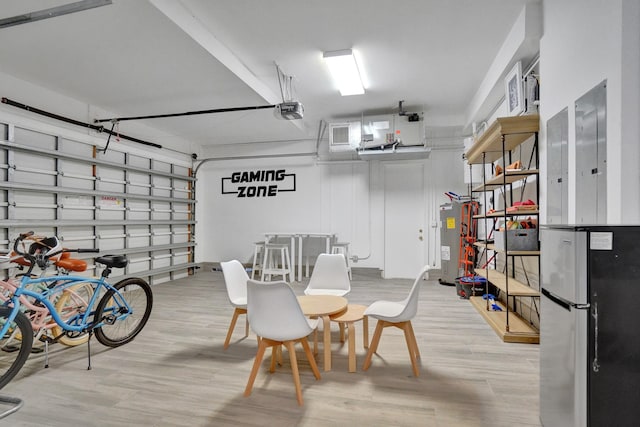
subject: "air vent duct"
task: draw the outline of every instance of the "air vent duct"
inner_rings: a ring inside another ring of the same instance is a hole
[[[397,146],[383,149],[377,149],[373,148],[369,149],[363,149],[358,151],[359,157],[364,160],[402,160],[423,159],[427,159],[429,156],[431,151],[431,147],[419,146]]]
[[[360,146],[361,136],[361,123],[358,121],[353,121],[351,122],[331,123],[329,126],[329,144],[331,152],[336,152],[355,151]]]

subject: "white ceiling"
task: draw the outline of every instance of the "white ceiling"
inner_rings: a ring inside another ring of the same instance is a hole
[[[304,120],[294,122],[275,120],[272,110],[248,111],[166,119],[147,120],[145,124],[203,145],[315,138],[321,118],[325,120],[397,111],[398,101],[404,100],[405,111],[425,112],[427,123],[464,125],[469,104],[527,0],[276,0],[175,0],[116,0],[110,5],[41,21],[0,29],[0,71],[123,116],[160,114],[207,109],[264,105],[279,102],[280,93],[274,60],[286,74],[294,76],[297,99],[305,106]],[[332,82],[321,56],[323,51],[353,48],[359,55],[367,89],[365,95],[341,97]],[[0,12],[0,19],[71,2],[72,0],[4,0]],[[120,130],[127,134],[127,122],[121,123]]]

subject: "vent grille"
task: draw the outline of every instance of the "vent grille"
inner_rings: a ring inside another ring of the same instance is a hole
[[[331,145],[349,145],[349,124],[346,125],[338,126],[331,128]]]
[[[330,151],[334,152],[355,151],[360,143],[360,122],[358,121],[351,122],[331,123],[329,127],[329,135],[330,143],[329,145]]]

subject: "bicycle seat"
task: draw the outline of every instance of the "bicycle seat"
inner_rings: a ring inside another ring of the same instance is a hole
[[[72,271],[81,272],[86,270],[87,266],[86,261],[78,259],[70,258],[65,258],[55,262],[55,265],[68,271]]]
[[[15,263],[22,266],[28,267],[32,264],[30,262],[23,257],[21,257],[17,258],[11,259],[11,262]]]
[[[104,265],[110,268],[124,268],[128,263],[128,259],[123,255],[104,255],[106,256],[96,257],[95,261]]]

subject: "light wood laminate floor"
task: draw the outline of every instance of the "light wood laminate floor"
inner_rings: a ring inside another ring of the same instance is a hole
[[[455,296],[455,288],[440,285],[432,278],[422,284],[418,313],[413,324],[421,356],[419,378],[414,377],[402,330],[386,328],[369,371],[361,371],[364,354],[361,324],[356,325],[358,366],[357,373],[348,373],[348,345],[339,343],[338,326],[332,323],[333,369],[316,382],[300,346],[297,351],[305,406],[297,406],[288,358],[285,351],[283,364],[272,374],[268,373],[269,357],[265,358],[250,397],[242,397],[256,351],[255,335],[243,340],[244,316],[238,322],[229,349],[223,352],[223,343],[233,310],[227,300],[222,274],[206,266],[193,276],[153,287],[155,302],[149,324],[132,343],[111,350],[92,340],[92,371],[87,371],[86,346],[66,348],[59,344],[51,346],[49,369],[43,369],[44,354],[32,354],[19,376],[3,389],[0,394],[23,398],[25,404],[21,410],[0,421],[0,425],[25,426],[420,426],[456,427],[483,426],[501,427],[539,426],[538,345],[503,343],[469,303]],[[369,270],[354,269],[350,303],[368,304],[378,299],[402,300],[407,294],[413,280],[383,280]],[[305,283],[293,283],[296,293],[302,295]],[[369,325],[371,338],[376,321],[372,318]]]

